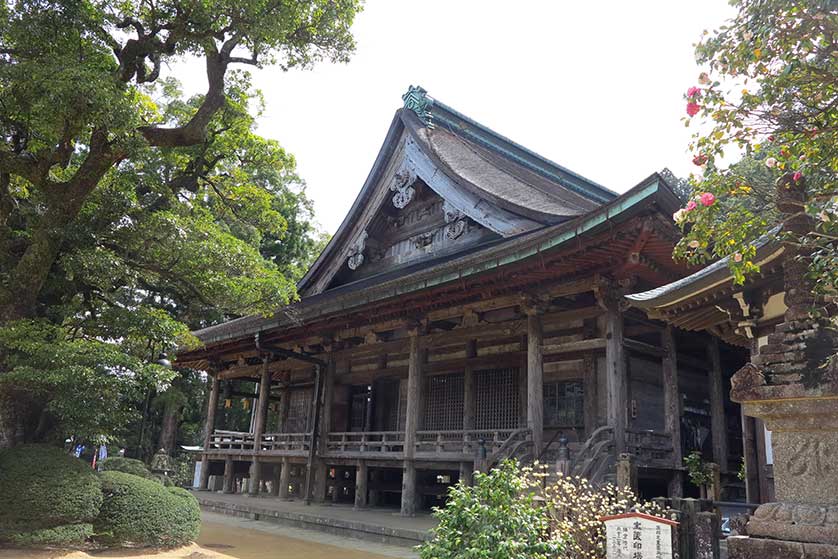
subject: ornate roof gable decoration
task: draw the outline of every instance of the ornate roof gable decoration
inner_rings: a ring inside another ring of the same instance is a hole
[[[368,236],[368,232],[364,230],[353,243],[349,248],[347,262],[348,267],[353,271],[358,269],[363,264],[364,260],[363,252],[365,248]]]
[[[404,108],[413,111],[425,124],[429,128],[433,128],[432,118],[429,110],[433,105],[433,99],[427,96],[427,91],[420,86],[415,86],[411,85],[406,93],[402,97],[404,104]]]
[[[466,218],[465,214],[455,207],[449,202],[446,199],[443,204],[443,208],[445,223],[446,221],[445,232],[447,237],[452,240],[456,239],[464,233],[466,228]]]
[[[416,191],[413,185],[417,179],[415,167],[411,161],[405,159],[400,168],[395,174],[389,189],[394,192],[392,200],[394,206],[399,209],[405,208],[415,197]]]

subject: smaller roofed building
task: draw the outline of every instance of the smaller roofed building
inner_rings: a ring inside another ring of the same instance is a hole
[[[397,506],[405,516],[443,502],[448,486],[506,458],[553,463],[561,446],[569,446],[572,472],[600,482],[614,479],[618,454],[631,453],[639,470],[640,490],[649,496],[680,495],[686,490],[681,459],[685,452],[701,449],[735,480],[741,445],[738,408],[721,388],[746,359],[742,352],[706,334],[681,331],[628,307],[624,294],[660,287],[693,272],[670,258],[679,233],[670,219],[680,202],[656,173],[619,195],[534,153],[433,99],[421,88],[411,86],[394,118],[364,186],[336,234],[299,284],[300,300],[268,317],[245,317],[196,332],[205,347],[178,355],[179,364],[208,370],[212,379],[200,486],[227,491],[264,492],[288,498],[355,502],[356,506]]]
[[[759,273],[748,278],[744,285],[736,285],[729,269],[729,258],[724,258],[684,278],[648,291],[626,296],[633,306],[646,311],[649,317],[662,320],[684,330],[694,332],[707,332],[728,343],[748,350],[749,362],[768,344],[768,337],[783,320],[787,310],[783,268],[786,260],[786,250],[777,227],[755,243],[756,251],[754,262],[759,268]],[[742,414],[740,418],[747,501],[753,503],[766,503],[774,500],[772,434],[766,429],[762,420]]]

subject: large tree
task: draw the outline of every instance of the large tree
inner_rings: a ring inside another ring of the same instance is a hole
[[[293,159],[277,144],[252,132],[260,103],[243,68],[276,63],[280,68],[307,67],[320,60],[345,61],[354,48],[349,28],[360,6],[357,0],[124,1],[46,0],[0,3],[0,405],[6,417],[0,440],[10,443],[71,435],[89,439],[99,435],[112,436],[136,416],[135,404],[150,389],[161,392],[174,376],[152,362],[159,351],[193,343],[188,330],[232,315],[269,312],[295,296],[294,281],[317,240],[311,236],[310,205],[298,185]],[[186,99],[174,81],[160,77],[164,67],[195,58],[206,67],[207,89],[203,95]]]
[[[790,218],[798,222],[806,215],[809,223],[784,239],[808,263],[809,277],[815,289],[825,294],[834,294],[838,280],[838,63],[838,10],[832,0],[736,0],[737,15],[714,32],[705,34],[697,47],[697,60],[705,69],[686,93],[686,125],[699,127],[690,146],[694,162],[700,169],[692,178],[693,198],[675,217],[687,233],[676,249],[676,255],[697,263],[722,256],[730,256],[730,265],[739,283],[756,270],[754,241],[778,224],[778,199],[787,200],[786,191],[803,193],[807,201]],[[724,157],[733,157],[738,150],[747,156],[740,165],[724,166]]]

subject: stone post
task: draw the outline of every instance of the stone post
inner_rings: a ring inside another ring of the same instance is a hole
[[[634,456],[626,453],[623,453],[619,455],[616,466],[616,478],[617,486],[630,488],[632,491],[636,491],[637,487],[637,471]]]

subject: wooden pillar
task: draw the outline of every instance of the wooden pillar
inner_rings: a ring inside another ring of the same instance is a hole
[[[321,412],[321,418],[319,424],[318,449],[317,454],[322,457],[326,453],[328,433],[331,429],[332,417],[332,408],[336,369],[336,364],[331,351],[327,358],[327,365],[324,372]],[[322,458],[317,458],[313,501],[318,502],[324,502],[326,498],[328,479],[328,465]]]
[[[464,396],[463,419],[463,430],[475,430],[476,409],[476,397],[474,381],[474,366],[467,362],[464,371]],[[466,344],[466,358],[470,359],[476,357],[476,340],[469,340]]]
[[[225,457],[225,462],[223,480],[223,493],[229,494],[234,492],[234,465],[233,458],[230,456]]]
[[[367,494],[368,496],[368,469],[366,461],[362,460],[359,460],[356,469],[356,475],[355,494],[354,507],[357,509],[362,509],[367,507],[368,503]]]
[[[280,393],[279,414],[277,428],[277,432],[285,432],[286,424],[290,409],[290,388],[286,386]]]
[[[532,434],[535,457],[540,457],[543,446],[543,333],[540,310],[535,308],[526,309],[527,316],[527,427],[531,430]]]
[[[369,486],[368,495],[368,505],[371,507],[377,506],[379,502],[379,491],[374,488],[378,486],[377,485],[378,473],[376,469],[372,469],[368,468],[368,488]]]
[[[664,352],[662,360],[662,380],[664,403],[664,429],[671,439],[673,448],[672,463],[674,469],[669,484],[669,497],[683,497],[683,476],[680,469],[683,465],[681,434],[681,410],[682,404],[679,386],[679,378],[677,360],[677,348],[675,343],[672,325],[666,325],[661,334],[661,344]]]
[[[274,497],[278,497],[279,493],[281,474],[281,464],[274,464],[272,468],[272,475],[270,495]]]
[[[261,464],[259,456],[261,452],[261,439],[265,429],[270,393],[271,376],[268,369],[268,361],[266,359],[262,367],[259,385],[258,396],[255,412],[256,414],[254,428],[254,454],[250,468],[250,480],[248,486],[250,495],[258,495],[261,484]]]
[[[584,422],[585,434],[589,438],[598,426],[597,409],[597,364],[596,356],[592,354],[586,354],[583,358],[583,376]]]
[[[461,462],[460,464],[459,481],[465,485],[470,486],[473,484],[474,462]]]
[[[289,497],[290,471],[290,463],[287,458],[283,458],[282,460],[279,477],[278,488],[278,495],[280,499],[287,500]]]
[[[725,415],[723,379],[718,338],[712,336],[708,350],[708,355],[710,366],[709,374],[710,394],[711,429],[713,448],[713,461],[718,464],[722,473],[728,471],[727,428]]]
[[[202,456],[199,490],[208,490],[209,473],[210,467],[208,454],[210,447],[211,438],[215,428],[215,421],[218,404],[219,390],[219,380],[216,375],[211,376],[210,391],[207,407],[206,422],[206,431],[203,448],[204,452]]]
[[[424,352],[420,348],[419,328],[415,328],[410,331],[410,350],[408,368],[408,380],[404,444],[404,461],[401,503],[401,515],[406,516],[411,516],[415,514],[416,504],[416,473],[414,460],[415,454],[416,433],[419,423],[419,413],[421,400],[423,357]]]
[[[742,434],[743,442],[743,453],[745,474],[746,500],[749,503],[762,503],[761,499],[759,477],[759,466],[756,439],[755,422],[753,418],[741,413]]]
[[[606,298],[605,306],[606,368],[606,411],[607,422],[613,429],[614,433],[616,450],[618,454],[625,452],[626,440],[625,436],[627,408],[627,378],[626,355],[623,340],[623,318],[617,293],[611,293]]]

